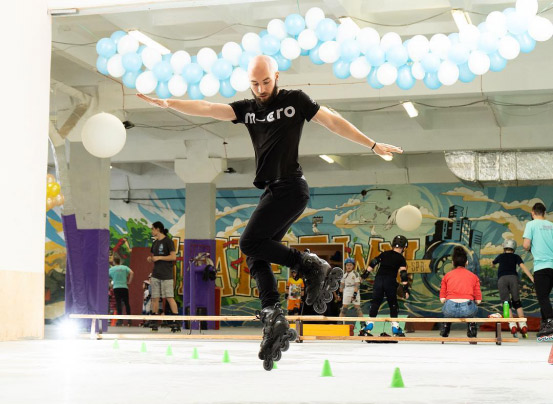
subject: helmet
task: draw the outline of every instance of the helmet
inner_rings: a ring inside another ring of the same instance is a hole
[[[399,235],[395,236],[392,242],[392,247],[394,248],[398,247],[401,248],[406,248],[408,244],[408,241],[406,237],[402,235]]]
[[[517,245],[515,240],[509,239],[505,239],[503,243],[503,248],[505,249],[509,249],[516,250]]]
[[[344,260],[344,265],[347,265],[349,263],[355,265],[355,259],[350,257],[349,257]]]

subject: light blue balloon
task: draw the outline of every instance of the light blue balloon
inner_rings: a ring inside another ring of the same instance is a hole
[[[264,29],[265,30],[260,31],[258,35],[261,38],[268,34],[268,31]]]
[[[411,72],[411,67],[407,65],[404,65],[398,68],[398,77],[396,83],[399,88],[403,90],[409,90],[415,85],[416,81]]]
[[[316,65],[321,65],[325,63],[320,59],[319,53],[319,50],[321,43],[318,43],[316,46],[309,51],[309,57],[313,64],[314,63]]]
[[[336,77],[340,79],[345,79],[349,77],[350,75],[350,63],[346,61],[340,59],[334,63],[333,66],[333,72]]]
[[[381,49],[379,45],[374,45],[370,47],[369,47],[366,52],[366,58],[370,65],[373,66],[377,67],[382,65],[386,60],[386,56],[385,52]]]
[[[280,43],[279,39],[274,36],[270,34],[268,34],[261,38],[260,43],[260,47],[263,54],[267,55],[271,55],[271,56],[277,53],[280,49]]]
[[[141,56],[136,53],[131,52],[124,54],[122,57],[122,64],[126,71],[128,72],[130,71],[135,72],[139,70],[142,66],[142,61]]]
[[[171,53],[166,54],[162,55],[162,61],[165,61],[170,62],[171,58],[173,54]]]
[[[185,80],[189,85],[194,84],[199,82],[203,76],[203,70],[201,66],[196,63],[190,63],[186,65],[185,65],[183,69],[182,75]]]
[[[508,31],[512,34],[516,35],[520,35],[524,33],[528,28],[528,20],[522,17],[517,13],[512,13],[507,16],[506,24]]]
[[[142,52],[146,47],[146,45],[140,45],[136,53],[137,53],[139,56]]]
[[[217,59],[213,64],[211,68],[211,73],[220,80],[225,80],[229,78],[232,73],[233,69],[232,63],[225,59]]]
[[[136,71],[128,71],[123,75],[122,80],[123,84],[128,88],[133,89],[137,88],[136,87],[136,80],[138,76],[140,73]]]
[[[200,100],[204,98],[204,96],[201,92],[199,86],[199,84],[193,84],[188,86],[188,92],[187,90],[190,99],[195,100]]]
[[[96,66],[97,70],[101,73],[105,75],[108,75],[108,72],[107,67],[108,59],[102,56],[99,56],[97,59]]]
[[[168,88],[168,84],[166,81],[162,82],[160,81],[157,86],[155,91],[156,91],[157,96],[162,99],[166,99],[171,97],[171,94]]]
[[[191,55],[191,63],[197,63],[197,55],[193,55],[192,57]]]
[[[229,98],[233,97],[236,93],[236,91],[232,86],[229,79],[225,80],[220,81],[220,88],[219,90],[220,94],[224,97]]]
[[[458,65],[462,64],[467,63],[470,55],[470,51],[468,47],[461,43],[457,43],[451,47],[448,52],[448,59],[452,62]]]
[[[316,35],[319,40],[324,42],[333,40],[336,36],[337,32],[337,25],[335,21],[329,18],[325,18],[319,22],[315,30]]]
[[[283,56],[279,51],[277,54],[273,55],[273,57],[276,61],[278,65],[278,70],[281,71],[286,71],[290,69],[292,62],[288,59]]]
[[[353,39],[346,39],[341,43],[340,48],[340,59],[346,62],[350,62],[357,58],[361,54],[360,48],[357,42]]]
[[[163,82],[168,81],[171,77],[173,73],[173,71],[170,62],[162,60],[155,65],[154,66],[153,71],[154,75],[157,79],[159,82]]]
[[[302,32],[305,28],[306,24],[304,19],[301,15],[297,14],[291,14],[286,17],[285,22],[286,29],[288,34],[295,36]]]
[[[246,51],[241,54],[239,61],[239,64],[241,68],[247,71],[248,69],[249,63],[252,58],[256,56],[257,55],[253,52],[250,51]]]
[[[470,69],[467,62],[458,66],[459,68],[459,80],[464,83],[468,83],[473,81],[476,76]]]
[[[309,55],[309,50],[308,50],[301,48],[301,52],[300,54],[301,56],[305,56]]]
[[[115,43],[112,39],[108,38],[101,38],[96,45],[96,50],[98,54],[99,55],[109,59],[112,56],[116,53],[117,49],[117,47]]]
[[[440,64],[440,59],[438,56],[431,53],[427,53],[429,54],[424,55],[422,59],[421,60],[421,64],[423,68],[426,73],[435,73],[438,71]]]
[[[441,83],[438,78],[438,74],[435,72],[427,72],[423,80],[424,84],[430,89],[435,90],[441,87]]]
[[[386,60],[396,67],[402,66],[407,62],[409,57],[406,49],[403,45],[399,45],[392,46],[386,53]]]
[[[127,35],[127,33],[123,31],[120,30],[115,32],[110,36],[110,39],[116,44],[117,44],[119,40],[123,37]]]
[[[504,15],[507,16],[517,11],[516,10],[516,9],[511,7],[510,8],[506,8],[503,12]]]
[[[479,29],[480,33],[489,32],[488,27],[486,21],[484,21],[479,24],[478,24],[477,28]]]
[[[460,42],[459,35],[459,34],[455,32],[448,35],[449,40],[450,38],[451,45],[454,45]]]
[[[478,42],[478,48],[482,51],[487,54],[493,53],[497,51],[499,43],[499,39],[493,34],[489,32],[485,32],[481,34]]]
[[[528,53],[534,50],[534,49],[536,45],[536,41],[527,33],[529,32],[524,32],[523,34],[514,36],[517,41],[519,42],[520,46],[520,51],[524,53]]]
[[[367,80],[371,87],[375,89],[380,89],[384,87],[379,81],[377,77],[377,69],[376,67],[372,67],[367,77]]]
[[[495,52],[488,55],[490,59],[490,70],[494,72],[498,72],[503,70],[506,66],[507,64],[507,60],[502,57],[501,56],[498,52]]]

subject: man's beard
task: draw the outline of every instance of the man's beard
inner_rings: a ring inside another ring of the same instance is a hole
[[[260,99],[259,97],[255,95],[255,94],[252,89],[251,91],[253,96],[258,106],[260,106],[260,107],[269,105],[274,99],[279,91],[278,88],[277,84],[275,83],[273,90],[269,96],[264,100]]]

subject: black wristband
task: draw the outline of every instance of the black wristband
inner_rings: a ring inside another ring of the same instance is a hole
[[[371,148],[371,150],[375,150],[374,149],[377,143],[375,141],[373,145]]]

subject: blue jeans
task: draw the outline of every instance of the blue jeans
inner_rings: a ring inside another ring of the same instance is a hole
[[[467,318],[474,317],[478,310],[477,306],[474,301],[469,301],[461,303],[458,303],[451,300],[446,300],[445,304],[443,305],[442,310],[444,317],[449,318]]]

